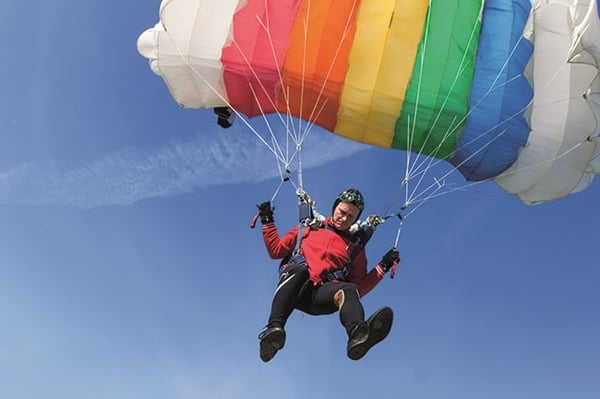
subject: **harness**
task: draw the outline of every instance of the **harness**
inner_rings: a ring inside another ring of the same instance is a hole
[[[306,260],[304,256],[300,251],[300,245],[304,235],[303,232],[307,226],[312,230],[322,228],[335,233],[350,241],[353,248],[348,260],[342,268],[328,273],[322,276],[323,280],[328,282],[335,281],[347,281],[348,271],[361,250],[364,248],[374,232],[376,226],[368,222],[363,222],[358,226],[358,230],[353,233],[340,232],[333,227],[323,222],[325,218],[316,212],[313,207],[314,203],[306,193],[301,193],[299,196],[299,217],[300,225],[296,247],[291,256],[282,260],[279,269],[280,275],[285,270],[286,266],[296,264],[306,264]]]

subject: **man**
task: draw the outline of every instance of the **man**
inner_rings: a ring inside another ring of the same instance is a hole
[[[394,312],[388,307],[381,308],[366,321],[360,298],[372,290],[390,269],[395,269],[399,261],[398,251],[394,248],[388,251],[375,268],[368,272],[364,246],[372,234],[374,225],[354,231],[353,226],[364,209],[364,198],[357,189],[348,189],[338,195],[333,203],[332,216],[301,231],[298,225],[281,238],[274,223],[273,212],[269,201],[259,206],[264,241],[270,257],[274,259],[286,259],[273,299],[267,327],[260,335],[260,358],[267,363],[284,346],[286,335],[284,327],[294,308],[313,315],[329,314],[339,311],[340,320],[348,335],[347,356],[355,361],[362,358],[372,346],[384,339],[390,331]]]

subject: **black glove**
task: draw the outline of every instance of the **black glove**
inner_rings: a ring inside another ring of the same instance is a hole
[[[273,213],[275,208],[273,207],[272,209],[270,201],[266,201],[257,206],[259,210],[259,215],[261,219],[261,223],[263,224],[268,223],[272,223],[274,222]]]
[[[385,254],[379,263],[384,272],[388,272],[388,271],[396,266],[400,260],[399,252],[396,248],[392,248]]]

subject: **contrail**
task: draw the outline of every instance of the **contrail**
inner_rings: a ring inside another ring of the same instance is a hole
[[[274,159],[261,143],[254,138],[228,132],[211,135],[204,134],[185,141],[173,141],[154,149],[127,148],[108,153],[100,158],[68,166],[61,166],[60,161],[44,162],[30,162],[11,168],[0,170],[0,204],[12,204],[42,206],[64,206],[82,208],[112,205],[129,205],[145,198],[172,196],[211,186],[261,180],[278,177],[279,173]],[[302,160],[304,168],[309,168],[352,155],[369,147],[325,133],[315,134],[310,144],[303,147]]]

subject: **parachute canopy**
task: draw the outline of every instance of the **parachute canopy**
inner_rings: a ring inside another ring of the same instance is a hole
[[[600,169],[600,148],[598,144],[600,23],[596,1],[590,0],[290,0],[163,0],[160,6],[160,22],[140,35],[137,50],[149,60],[152,71],[162,76],[175,100],[184,108],[219,108],[220,122],[226,106],[249,117],[276,112],[285,113],[310,121],[336,134],[368,144],[411,151],[450,161],[470,181],[493,179],[505,190],[518,195],[526,204],[547,201],[587,187]]]

